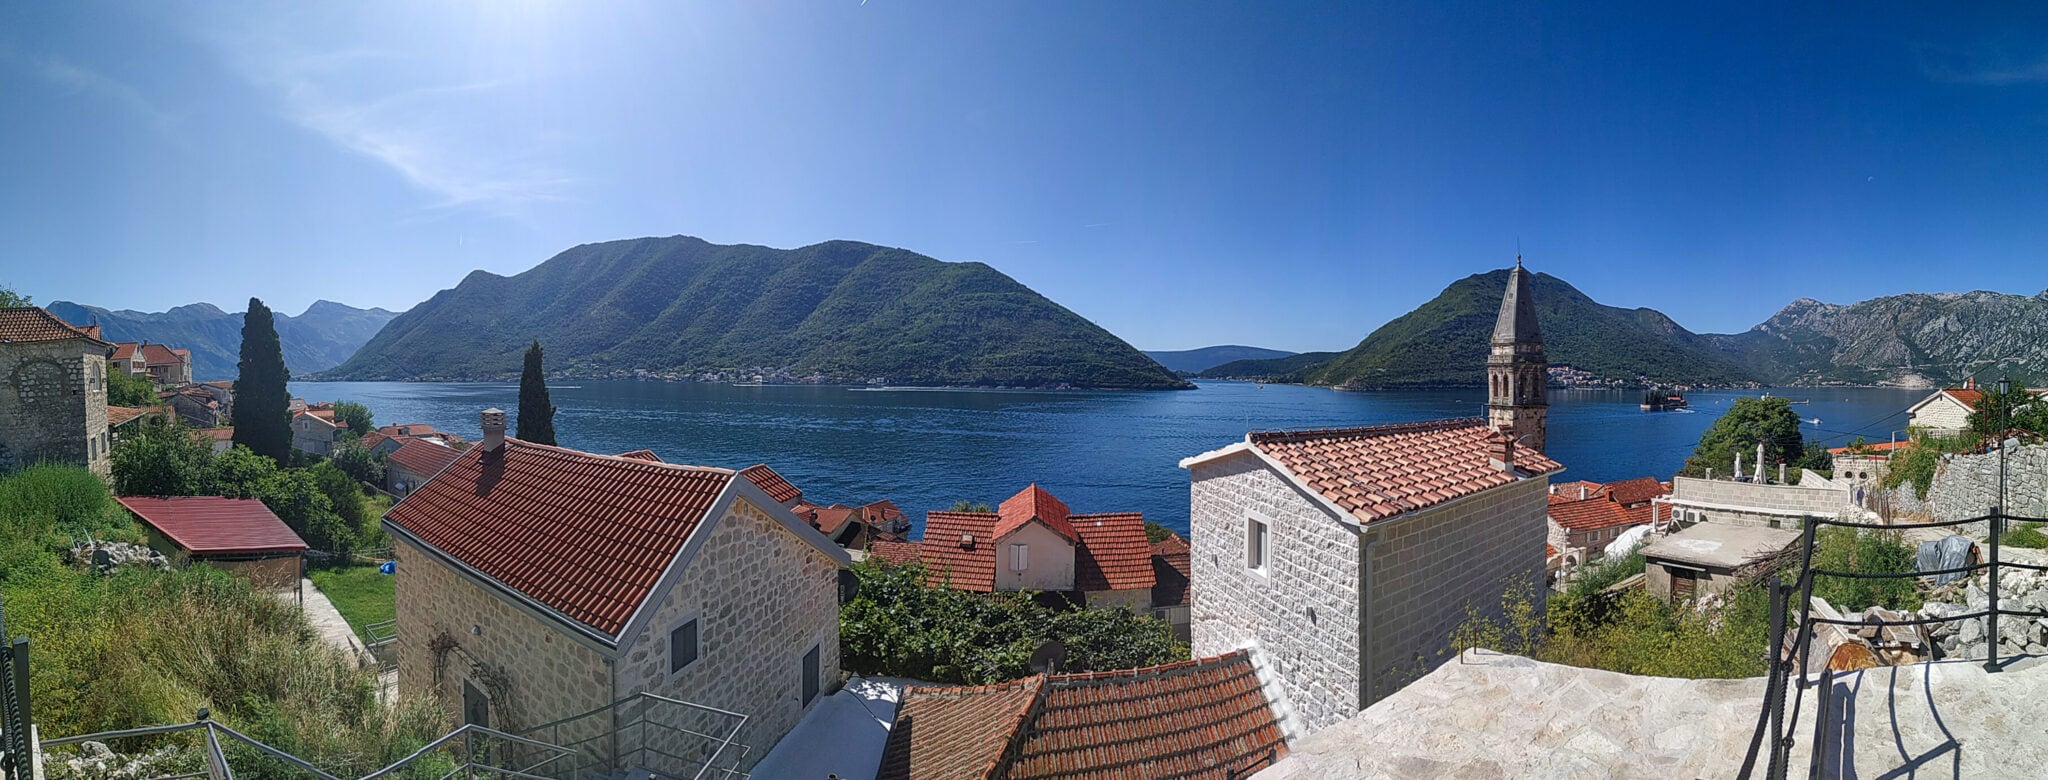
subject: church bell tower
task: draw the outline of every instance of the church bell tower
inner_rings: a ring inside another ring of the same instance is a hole
[[[1547,425],[1547,362],[1525,270],[1518,255],[1508,280],[1492,337],[1487,366],[1489,387],[1488,418],[1491,427],[1519,440],[1518,445],[1532,448],[1539,452],[1544,451]]]

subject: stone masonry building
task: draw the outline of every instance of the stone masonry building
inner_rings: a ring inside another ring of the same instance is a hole
[[[735,471],[594,454],[505,438],[503,411],[484,414],[485,439],[394,506],[384,521],[395,541],[399,690],[433,694],[467,721],[517,733],[648,693],[748,716],[735,748],[718,756],[717,766],[748,768],[839,681],[838,580],[848,555]],[[560,744],[584,739],[579,748],[614,772],[638,767],[687,776],[708,759],[713,743],[671,731],[622,728],[638,717],[706,734],[723,728],[693,708],[657,703],[573,720],[543,737]]]
[[[1519,346],[1507,361],[1490,361],[1489,380],[1504,408],[1492,408],[1489,420],[1444,420],[1336,430],[1251,433],[1241,442],[1181,461],[1191,473],[1192,650],[1198,658],[1251,646],[1270,659],[1285,700],[1276,704],[1294,734],[1309,733],[1341,721],[1434,668],[1453,653],[1451,634],[1472,615],[1499,617],[1504,594],[1526,594],[1540,613],[1544,602],[1547,476],[1564,468],[1530,444],[1544,441],[1543,393],[1527,388],[1523,362],[1541,355],[1540,343],[1533,344],[1535,315],[1520,265],[1511,276],[1497,331]]]
[[[109,474],[111,439],[108,432],[106,368],[112,345],[38,307],[0,308],[0,472],[41,462],[53,462],[87,467],[103,477]]]

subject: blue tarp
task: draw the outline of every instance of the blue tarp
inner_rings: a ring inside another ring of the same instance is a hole
[[[396,561],[386,561],[378,566],[380,573],[388,575],[395,574]]]
[[[1919,547],[1916,558],[1916,571],[1924,572],[1958,568],[1969,565],[1974,544],[1968,537],[1952,535],[1942,539],[1924,542]],[[1962,578],[1964,573],[1946,573],[1935,576],[1935,585],[1944,585]]]

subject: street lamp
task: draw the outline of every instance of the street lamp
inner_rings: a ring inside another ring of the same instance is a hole
[[[1988,521],[1991,557],[1988,579],[1991,602],[1987,625],[1988,641],[1985,668],[1988,673],[2001,671],[1998,652],[2001,639],[1998,626],[2000,592],[1999,587],[2000,549],[2000,537],[2004,529],[2006,489],[2007,448],[2005,444],[2006,433],[2010,428],[2010,405],[2008,396],[2011,386],[2009,378],[2002,378],[1997,382],[1998,403],[2001,415],[1998,436],[2000,459],[1998,500]]]

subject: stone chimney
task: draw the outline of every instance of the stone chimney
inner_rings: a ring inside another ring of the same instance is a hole
[[[506,413],[502,410],[495,408],[488,408],[481,413],[481,424],[484,437],[480,445],[485,452],[494,452],[500,449],[504,443],[506,431]]]
[[[1514,468],[1514,459],[1515,441],[1507,434],[1501,433],[1492,437],[1489,444],[1489,458],[1493,465],[1504,471],[1512,472]]]
[[[1582,500],[1586,499],[1588,494],[1587,488],[1582,483],[1578,489],[1578,498]]]

